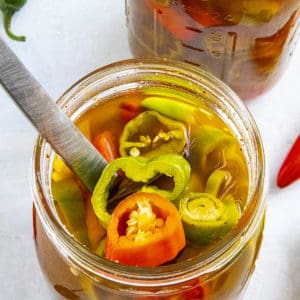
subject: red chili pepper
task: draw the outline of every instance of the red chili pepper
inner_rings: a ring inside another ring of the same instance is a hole
[[[182,11],[170,6],[165,6],[161,5],[155,1],[151,0],[146,0],[145,2],[149,9],[157,14],[155,16],[159,22],[170,32],[178,39],[187,41],[193,39],[197,33],[197,32],[192,29],[194,24],[192,20],[187,18],[182,12]]]
[[[118,157],[119,157],[119,154],[118,147],[115,135],[110,131],[109,130],[105,130],[98,135],[96,137],[93,141],[93,144],[96,148],[103,156],[108,162],[112,161],[113,160]]]
[[[205,27],[220,25],[222,24],[222,21],[215,17],[208,11],[201,7],[201,2],[200,2],[193,0],[182,0],[183,3],[185,11],[199,24]]]
[[[185,235],[179,212],[173,203],[167,199],[155,193],[137,192],[129,196],[119,203],[114,210],[110,221],[107,228],[107,235],[105,256],[108,259],[129,265],[150,267],[160,265],[174,259],[185,246]]]
[[[201,300],[205,300],[206,298],[205,290],[204,289],[201,285],[197,285],[192,289],[184,293],[184,295],[183,300],[188,300],[192,299]]]
[[[287,186],[292,183],[298,179],[300,179],[300,135],[298,135],[298,136],[291,148],[284,161],[279,171],[277,178],[277,183],[278,187],[282,188]]]
[[[141,101],[142,101],[144,97],[136,96],[135,97],[131,97],[122,102],[120,106],[120,115],[123,121],[127,122],[134,118],[140,113],[144,110],[143,109],[141,106]]]

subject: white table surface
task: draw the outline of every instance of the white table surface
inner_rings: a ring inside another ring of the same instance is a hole
[[[24,43],[10,41],[5,35],[0,20],[0,34],[51,96],[55,99],[74,82],[85,74],[98,67],[119,60],[131,57],[128,47],[124,13],[124,0],[92,0],[86,1],[74,0],[28,0],[28,4],[13,18],[12,27],[15,33],[26,34],[28,40]],[[254,275],[251,280],[245,296],[245,300],[295,300],[300,298],[300,180],[284,189],[278,189],[275,183],[277,172],[287,152],[300,130],[300,45],[298,44],[286,73],[274,88],[264,96],[246,103],[256,119],[263,138],[270,174],[270,192],[268,198],[268,209],[263,243]],[[30,177],[30,161],[36,132],[0,86],[0,299],[31,299],[51,299],[37,262],[32,235]]]

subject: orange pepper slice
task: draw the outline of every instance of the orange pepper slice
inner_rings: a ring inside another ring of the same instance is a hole
[[[175,205],[167,199],[157,194],[153,193],[137,192],[129,196],[119,203],[112,213],[112,217],[107,228],[107,237],[105,254],[106,258],[121,263],[129,265],[147,267],[158,266],[174,259],[185,246],[185,236],[183,227],[179,213]]]

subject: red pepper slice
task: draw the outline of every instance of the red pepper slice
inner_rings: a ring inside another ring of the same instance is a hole
[[[96,137],[93,141],[93,144],[95,147],[103,156],[108,162],[110,162],[119,156],[118,146],[115,135],[110,131],[109,130],[105,130],[98,135]]]
[[[292,183],[298,179],[300,179],[300,136],[299,134],[287,155],[279,171],[277,178],[277,186],[281,188],[285,187]]]
[[[129,265],[147,267],[158,266],[174,259],[185,246],[185,239],[184,230],[178,210],[172,202],[158,194],[152,193],[137,192],[129,196],[119,203],[112,213],[112,217],[107,228],[107,236],[105,256],[108,259]]]
[[[123,121],[127,122],[134,118],[140,113],[144,110],[143,109],[141,106],[141,101],[142,101],[144,97],[138,96],[134,97],[131,97],[123,101],[120,106],[120,115]]]
[[[192,40],[195,36],[198,33],[192,29],[194,24],[192,20],[187,19],[185,15],[181,11],[174,8],[175,7],[159,5],[156,1],[150,0],[144,1],[150,10],[156,13],[155,17],[156,17],[159,22],[170,32],[177,38],[185,41]]]
[[[195,286],[191,289],[187,291],[184,293],[182,298],[179,299],[182,300],[188,300],[192,299],[199,300],[206,300],[206,292],[203,285],[202,287],[197,279],[196,281],[195,279]]]
[[[202,8],[201,5],[202,2],[198,2],[194,0],[182,0],[183,3],[185,11],[199,24],[205,27],[220,25],[222,24],[222,21],[217,18],[213,16],[211,12]]]

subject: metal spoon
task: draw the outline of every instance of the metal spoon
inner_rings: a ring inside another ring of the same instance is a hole
[[[24,113],[41,135],[52,147],[56,152],[74,172],[89,190],[93,191],[95,185],[103,169],[107,163],[106,161],[64,113],[47,94],[43,88],[25,67],[0,37],[0,82],[15,102]]]

